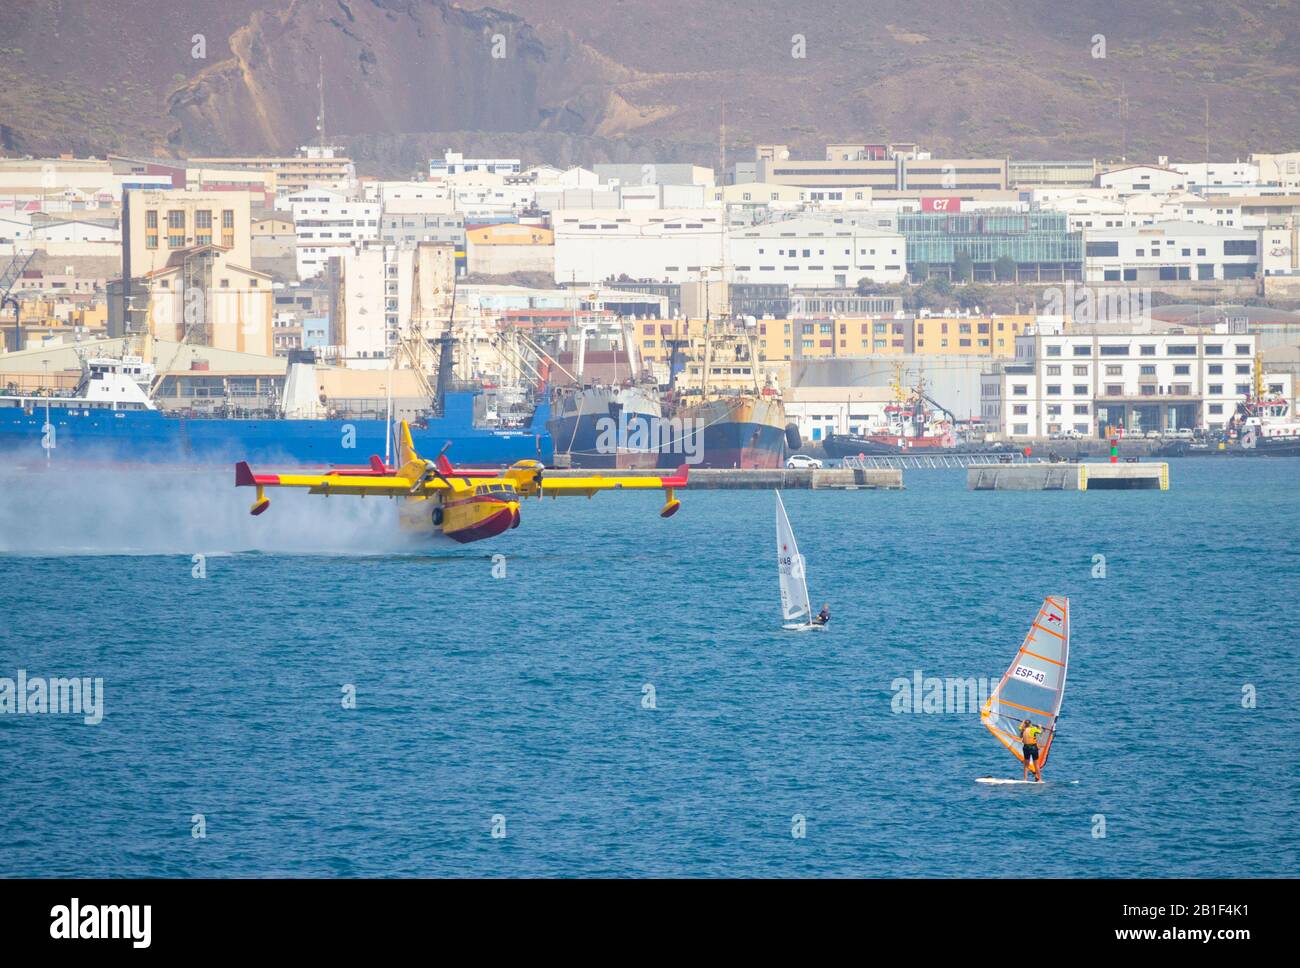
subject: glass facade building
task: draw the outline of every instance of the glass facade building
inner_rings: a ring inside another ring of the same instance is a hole
[[[994,265],[1003,256],[1016,262],[1018,278],[1022,280],[1057,280],[1082,279],[1084,252],[1083,233],[1069,231],[1067,214],[1059,212],[1018,212],[1009,210],[954,213],[939,212],[899,213],[896,229],[906,238],[908,271],[915,277],[917,265],[925,264],[932,275],[953,275],[958,253],[964,253],[972,259],[976,279],[986,280],[994,278]]]

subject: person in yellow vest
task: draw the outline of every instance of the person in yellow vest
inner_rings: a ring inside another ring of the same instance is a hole
[[[1042,782],[1041,772],[1038,763],[1039,751],[1038,740],[1043,732],[1041,728],[1024,719],[1020,725],[1019,736],[1022,746],[1024,769],[1024,779],[1028,779],[1031,768],[1037,782]]]

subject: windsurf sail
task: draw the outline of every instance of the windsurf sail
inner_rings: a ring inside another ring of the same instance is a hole
[[[1025,719],[1044,730],[1039,743],[1039,766],[1045,764],[1056,735],[1056,725],[1062,702],[1068,668],[1069,648],[1069,599],[1049,597],[1045,599],[1024,640],[1006,672],[981,710],[981,721],[998,740],[1023,763],[1024,758],[1020,736],[1020,725]]]
[[[805,576],[804,562],[799,550],[778,490],[776,494],[776,531],[777,555],[780,583],[782,615],[786,623],[811,621],[811,611]]]

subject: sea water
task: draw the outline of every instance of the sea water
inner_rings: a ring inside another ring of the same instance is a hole
[[[632,493],[525,503],[521,528],[479,545],[412,548],[395,540],[390,502],[275,494],[269,513],[253,519],[228,476],[0,474],[0,676],[102,678],[102,716],[0,713],[0,876],[208,876],[678,875],[807,876],[1293,876],[1299,869],[1300,696],[1300,460],[1174,460],[1169,492],[967,492],[963,471],[907,471],[903,492],[786,491],[783,496],[806,563],[813,605],[831,604],[831,629],[815,636],[781,632],[770,491],[687,491],[674,519],[657,518],[660,495]],[[1021,766],[980,724],[975,704],[925,703],[903,683],[999,679],[1046,593],[1071,598],[1072,638],[1068,688],[1043,787],[979,785],[977,776],[1020,776]]]

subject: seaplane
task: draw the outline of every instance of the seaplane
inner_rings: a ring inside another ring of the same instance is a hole
[[[257,488],[249,514],[260,515],[269,508],[268,487],[305,488],[310,494],[388,497],[399,500],[399,522],[403,531],[416,537],[447,538],[463,544],[487,539],[519,526],[521,502],[531,497],[591,496],[602,490],[665,490],[665,502],[658,514],[667,519],[681,508],[674,491],[687,486],[688,467],[683,463],[673,476],[620,476],[546,477],[544,465],[534,460],[519,460],[503,471],[456,469],[446,457],[446,446],[434,461],[422,458],[416,453],[407,421],[401,421],[398,436],[398,467],[388,467],[380,456],[371,456],[369,469],[334,470],[316,474],[255,473],[247,462],[236,463],[236,486]]]

